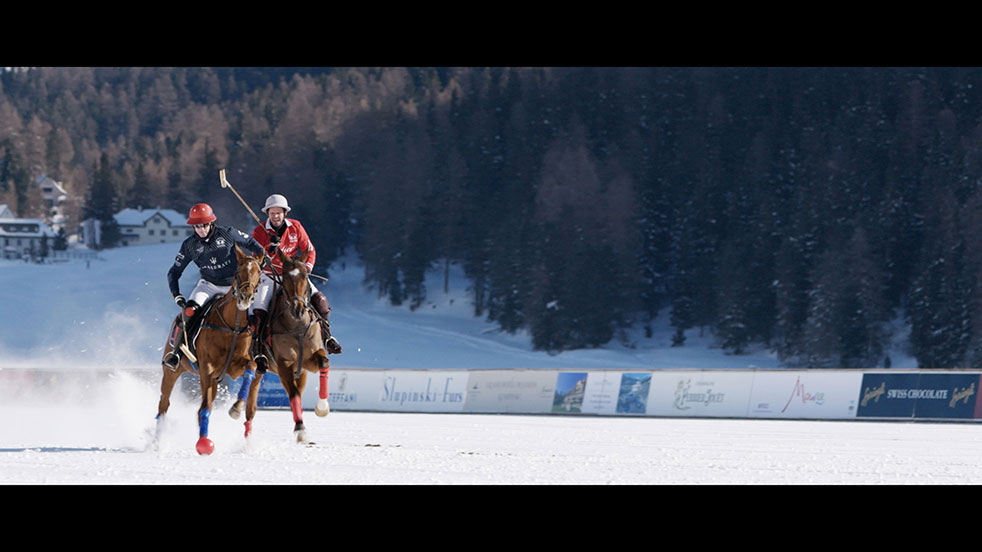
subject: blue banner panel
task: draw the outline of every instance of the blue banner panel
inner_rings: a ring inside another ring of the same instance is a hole
[[[266,372],[263,377],[257,396],[257,407],[289,407],[289,399],[285,390],[277,375],[271,372]]]
[[[858,402],[857,417],[913,418],[916,398],[908,393],[908,389],[916,389],[920,374],[914,373],[864,373]]]
[[[979,379],[979,373],[962,374],[941,373],[943,374],[921,373],[918,385],[914,388],[908,389],[907,393],[915,398],[914,418],[949,418],[972,419],[974,415]]]

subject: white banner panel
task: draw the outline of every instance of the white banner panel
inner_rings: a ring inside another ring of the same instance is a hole
[[[746,417],[753,381],[753,372],[704,371],[666,372],[659,371],[652,374],[647,410],[647,415],[664,416],[718,417]]]
[[[462,412],[467,389],[468,371],[430,371],[408,370],[406,371],[386,371],[382,387],[378,392],[379,409],[386,410],[412,412]]]
[[[465,412],[517,413],[549,413],[555,400],[557,372],[550,370],[478,370],[470,372],[466,393]]]
[[[367,410],[411,412],[462,412],[468,376],[467,371],[444,371],[410,370],[403,371],[339,370],[332,369],[329,376],[329,402],[332,409],[341,410]],[[303,408],[313,408],[317,401],[317,377],[308,378],[308,386],[303,395]]]
[[[588,373],[582,406],[582,413],[605,415],[615,414],[618,402],[622,372],[595,371]]]
[[[379,409],[378,390],[383,388],[386,373],[382,370],[340,370],[332,368],[329,373],[328,384],[328,399],[331,410],[374,410]],[[307,383],[302,396],[302,404],[305,410],[315,408],[319,395],[319,376],[315,374],[308,374]]]
[[[829,419],[856,418],[857,402],[863,376],[862,371],[837,371],[809,370],[807,371],[763,371],[755,373],[749,411],[749,416],[767,418],[773,417],[786,418]]]

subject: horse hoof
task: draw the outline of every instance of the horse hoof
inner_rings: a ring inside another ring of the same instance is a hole
[[[320,399],[319,400],[315,408],[315,414],[320,417],[326,416],[330,413],[330,409],[327,399]]]
[[[211,440],[206,437],[201,437],[197,443],[195,448],[199,455],[210,455],[214,450],[214,444]]]
[[[307,443],[308,440],[305,429],[301,429],[294,432],[296,437],[296,441],[299,443]]]
[[[244,402],[242,399],[238,399],[231,407],[228,412],[231,418],[236,419],[240,417],[243,407]]]

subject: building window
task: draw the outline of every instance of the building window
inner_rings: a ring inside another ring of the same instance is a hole
[[[174,236],[178,236],[179,233],[178,230],[174,229],[172,232],[173,237]]]
[[[148,232],[150,236],[154,235],[154,230],[152,229],[151,228]]]

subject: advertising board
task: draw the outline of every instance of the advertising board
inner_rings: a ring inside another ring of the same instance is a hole
[[[418,370],[397,371],[387,370],[351,370],[331,369],[328,381],[328,400],[332,410],[392,411],[407,412],[462,412],[468,372],[464,371],[440,371]],[[316,378],[308,378],[308,384],[303,394],[302,401],[304,408],[313,409],[318,401],[319,391]]]
[[[668,371],[651,373],[651,385],[646,414],[658,416],[717,417],[747,417],[754,373],[750,372],[710,371],[697,371]]]
[[[555,400],[557,372],[550,370],[479,370],[470,372],[467,384],[464,412],[513,413],[547,413],[551,411]]]
[[[912,418],[914,413],[915,396],[909,394],[908,390],[917,388],[917,384],[920,377],[919,373],[895,373],[864,373],[858,400],[857,417],[862,418],[870,417],[879,418]]]
[[[829,419],[856,418],[857,396],[862,380],[862,371],[810,370],[797,371],[758,371],[754,375],[748,415],[752,417],[773,418]]]
[[[622,372],[607,371],[588,372],[582,405],[582,412],[599,415],[611,415],[617,413],[618,400],[621,388]],[[645,392],[645,402],[648,396]]]

